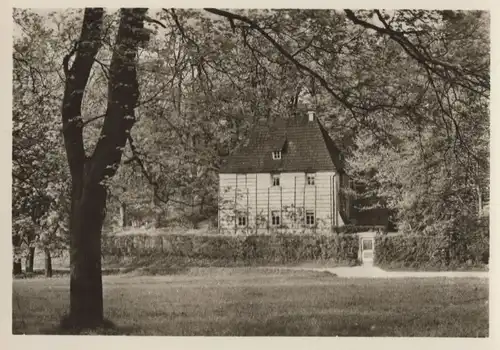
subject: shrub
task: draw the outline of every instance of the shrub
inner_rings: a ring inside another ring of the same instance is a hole
[[[188,259],[216,261],[236,262],[249,265],[271,263],[295,263],[304,261],[323,260],[328,260],[343,264],[355,264],[357,260],[358,240],[357,235],[344,235],[324,236],[312,235],[308,236],[286,235],[215,236],[175,235],[151,236],[145,235],[125,235],[121,236],[104,236],[102,245],[103,255],[107,257],[124,258],[158,255]]]
[[[481,221],[470,227],[463,227],[461,231],[457,232],[449,232],[445,235],[443,234],[431,235],[401,235],[395,236],[377,235],[375,242],[376,249],[375,260],[376,265],[397,268],[418,268],[441,269],[453,269],[465,267],[483,267],[488,264],[489,256],[489,230],[487,222]]]
[[[343,233],[347,234],[351,233],[355,233],[371,231],[380,232],[387,232],[387,227],[385,226],[376,226],[356,225],[346,225],[342,226],[338,226],[333,228],[334,233]]]

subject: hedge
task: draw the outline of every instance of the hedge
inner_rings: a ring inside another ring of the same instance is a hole
[[[489,234],[488,226],[477,227],[475,231],[460,235],[459,237],[451,235],[448,236],[444,235],[426,236],[420,235],[399,235],[395,236],[377,235],[375,242],[375,252],[374,263],[381,267],[402,268],[440,269],[444,270],[476,267],[483,268],[487,266],[489,261]]]
[[[347,234],[352,233],[356,233],[372,231],[377,232],[383,232],[383,233],[387,232],[387,226],[379,225],[372,226],[368,225],[346,225],[342,226],[338,226],[333,228],[334,233],[345,233]]]
[[[143,235],[103,236],[102,252],[104,256],[118,258],[132,258],[148,256],[164,256],[194,259],[235,262],[252,264],[257,263],[294,263],[303,261],[326,260],[342,264],[356,265],[358,249],[358,235],[346,235],[324,236],[310,235],[306,236],[286,235],[273,236],[269,235],[237,236],[166,235],[153,236]]]

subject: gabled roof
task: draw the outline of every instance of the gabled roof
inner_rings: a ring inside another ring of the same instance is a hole
[[[329,171],[342,172],[343,166],[340,151],[316,117],[310,122],[307,115],[292,118],[279,120],[269,126],[256,126],[250,136],[248,144],[223,160],[220,171],[222,173],[252,173],[275,172],[306,172]],[[279,151],[281,147],[282,157],[278,160],[272,160],[272,151]]]

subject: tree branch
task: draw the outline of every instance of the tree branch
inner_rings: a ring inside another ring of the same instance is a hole
[[[471,86],[476,84],[489,91],[490,87],[489,80],[483,76],[472,72],[466,68],[436,59],[424,50],[419,50],[416,45],[411,42],[404,34],[405,32],[394,30],[385,20],[379,10],[374,11],[377,17],[384,27],[383,28],[358,18],[352,10],[345,9],[344,11],[348,19],[353,23],[375,31],[380,34],[386,35],[401,46],[406,53],[420,64],[434,73],[444,79],[449,78],[443,72],[452,72],[459,77],[462,77],[468,84],[457,81],[456,83],[467,89],[484,96],[485,94]],[[467,75],[473,76],[477,81],[473,83]]]
[[[92,155],[89,175],[90,181],[99,183],[106,178],[112,178],[118,169],[126,142],[131,129],[135,122],[135,111],[139,97],[139,89],[137,75],[137,57],[139,46],[145,41],[144,22],[147,10],[146,8],[121,8],[120,13],[120,22],[117,35],[116,44],[117,49],[113,53],[110,65],[110,77],[108,83],[108,100],[106,114],[100,137]]]
[[[66,152],[74,188],[81,188],[85,157],[82,130],[81,107],[85,88],[88,82],[92,66],[101,44],[102,25],[104,12],[102,8],[87,8],[85,10],[82,28],[78,45],[74,47],[76,54],[74,61],[70,69],[68,63],[71,55],[66,55],[63,61],[63,65],[66,75],[66,79],[62,107],[62,114],[63,132]],[[76,193],[76,199],[80,195]]]

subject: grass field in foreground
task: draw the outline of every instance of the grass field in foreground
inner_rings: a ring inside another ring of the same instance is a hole
[[[442,278],[416,279],[343,279],[324,273],[252,268],[199,268],[174,276],[104,276],[105,316],[116,324],[116,329],[108,332],[113,334],[154,335],[281,336],[400,336],[466,337],[488,337],[488,280],[468,278],[446,279]],[[68,277],[48,279],[41,278],[13,280],[13,332],[30,334],[58,332],[56,327],[69,306]]]

